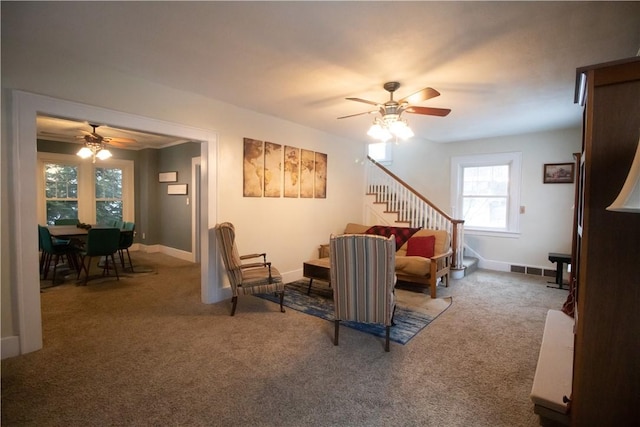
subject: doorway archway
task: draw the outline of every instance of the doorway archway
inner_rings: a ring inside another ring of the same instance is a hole
[[[200,214],[201,296],[203,303],[216,302],[220,297],[214,270],[216,266],[214,250],[210,250],[209,230],[216,222],[216,194],[209,192],[216,190],[216,169],[217,135],[211,131],[136,115],[15,90],[12,94],[13,124],[10,141],[11,151],[10,163],[15,179],[9,199],[13,217],[10,223],[11,245],[10,249],[15,256],[11,274],[15,302],[13,306],[19,337],[19,355],[43,348],[39,277],[38,270],[32,267],[38,263],[37,230],[36,199],[32,197],[36,187],[36,167],[37,115],[41,114],[77,120],[89,120],[141,131],[179,136],[201,143],[200,204]]]

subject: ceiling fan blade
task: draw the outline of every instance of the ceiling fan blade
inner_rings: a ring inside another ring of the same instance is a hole
[[[115,148],[125,148],[127,147],[127,143],[120,142],[118,141],[119,137],[118,139],[106,141],[106,144]]]
[[[405,102],[411,104],[415,104],[438,96],[441,94],[437,90],[427,87],[406,97],[397,102],[401,104]]]
[[[108,137],[104,139],[109,141],[108,142],[112,142],[124,144],[130,143],[131,144],[138,142],[135,139],[123,137]]]
[[[375,102],[359,98],[351,97],[345,98],[348,100],[364,103],[376,106],[382,105],[379,103]]]
[[[410,106],[403,111],[410,113],[416,114],[429,115],[443,117],[447,116],[451,111],[450,109],[436,108],[428,107]]]
[[[378,112],[378,110],[373,110],[371,111],[363,112],[355,114],[348,115],[346,116],[338,117],[338,119],[341,119],[353,117],[363,115],[369,114],[373,114]]]

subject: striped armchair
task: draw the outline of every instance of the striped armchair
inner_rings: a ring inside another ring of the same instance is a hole
[[[278,270],[266,261],[266,253],[244,255],[240,257],[235,241],[235,230],[233,224],[226,222],[215,225],[215,232],[218,244],[232,289],[232,305],[231,316],[235,315],[238,295],[247,295],[273,292],[280,295],[280,311],[285,312],[283,307],[284,295],[284,284]],[[243,264],[243,260],[253,259],[262,257],[262,261]]]
[[[335,310],[335,328],[334,345],[338,345],[340,320],[352,321],[360,323],[373,323],[386,325],[386,334],[385,351],[389,351],[389,337],[395,305],[394,289],[396,280],[395,269],[395,240],[393,236],[389,238],[375,235],[347,234],[338,236],[331,236],[330,245],[330,272]]]

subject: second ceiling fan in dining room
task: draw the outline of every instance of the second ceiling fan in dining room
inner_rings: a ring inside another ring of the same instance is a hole
[[[112,145],[115,147],[123,147],[128,143],[135,143],[136,141],[130,138],[110,137],[106,137],[97,133],[96,129],[100,126],[95,124],[89,124],[92,128],[92,132],[81,130],[84,134],[76,136],[77,139],[82,139],[84,142],[84,147],[76,154],[83,158],[87,158],[92,157],[92,161],[95,163],[96,159],[105,160],[111,157],[112,155],[108,149],[108,145]]]
[[[80,130],[84,135],[77,135],[76,138],[81,139],[85,141],[85,143],[98,144],[106,143],[111,145],[115,147],[124,147],[128,144],[132,143],[136,143],[136,140],[131,138],[115,137],[104,136],[97,133],[97,129],[100,125],[90,123],[88,125],[92,127],[92,131]]]

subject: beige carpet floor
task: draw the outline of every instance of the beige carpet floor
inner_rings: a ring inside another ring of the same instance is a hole
[[[119,281],[107,280],[90,281],[87,287],[67,283],[43,290],[42,303],[44,349],[2,361],[2,426],[451,426],[538,426],[529,397],[547,310],[560,308],[567,292],[546,287],[546,279],[510,273],[479,271],[438,290],[439,297],[453,297],[453,305],[406,345],[391,344],[391,352],[385,354],[381,338],[342,327],[339,347],[332,346],[333,323],[291,310],[280,314],[277,304],[255,297],[240,297],[236,317],[229,317],[230,301],[209,305],[200,303],[200,267],[164,255],[133,252],[134,264],[148,266],[153,272],[127,275]]]

